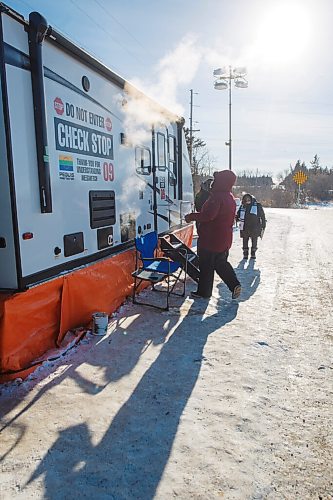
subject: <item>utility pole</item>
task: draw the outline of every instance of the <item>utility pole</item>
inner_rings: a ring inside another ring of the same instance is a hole
[[[190,165],[192,169],[193,148],[193,89],[190,89],[190,119],[189,117],[190,124],[189,136],[190,138],[189,149],[189,153]]]
[[[189,156],[191,169],[192,171],[193,163],[193,132],[197,132],[200,130],[194,130],[193,127],[193,105],[194,107],[193,100],[193,95],[198,95],[198,93],[193,92],[193,89],[190,89],[190,115],[189,122],[190,120],[189,137]]]
[[[229,66],[229,144],[228,142],[229,148],[229,170],[233,169],[232,168],[232,148],[231,129],[231,124],[232,122],[231,118],[232,106],[231,89],[232,87],[231,82],[233,77],[232,70],[231,66]]]

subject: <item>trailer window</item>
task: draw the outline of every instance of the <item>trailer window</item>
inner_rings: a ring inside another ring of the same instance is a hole
[[[157,133],[157,165],[159,170],[165,170],[166,168],[166,156],[165,139],[165,135],[161,133]]]
[[[135,150],[135,159],[136,171],[138,174],[145,175],[150,175],[151,173],[151,153],[149,149],[147,148],[140,147],[136,147]]]
[[[170,162],[175,162],[176,160],[176,142],[175,137],[170,135],[169,138],[169,158]]]
[[[169,136],[168,141],[169,139],[169,169],[170,173],[169,178],[169,184],[173,186],[177,185],[177,174],[176,153],[176,140],[174,136]]]

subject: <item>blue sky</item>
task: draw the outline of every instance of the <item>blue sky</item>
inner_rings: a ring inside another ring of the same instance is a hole
[[[228,147],[224,145],[228,138],[228,92],[213,90],[213,69],[227,65],[248,67],[248,89],[233,89],[232,122],[233,156],[233,169],[239,173],[245,170],[278,176],[299,159],[308,164],[317,153],[323,166],[333,167],[332,143],[333,129],[333,50],[333,32],[332,28],[333,2],[329,0],[172,0],[165,2],[142,0],[8,0],[7,4],[27,17],[30,11],[36,10],[43,14],[49,23],[125,78],[133,82],[167,107],[182,114],[188,123],[189,113],[190,88],[199,93],[195,97],[194,120],[198,121],[199,135],[206,142],[211,157],[215,158],[215,169],[228,168]]]

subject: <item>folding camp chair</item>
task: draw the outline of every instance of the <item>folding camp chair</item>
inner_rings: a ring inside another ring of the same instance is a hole
[[[180,296],[185,296],[185,287],[187,267],[187,261],[186,257],[183,264],[166,256],[160,257],[156,255],[158,244],[158,237],[157,232],[150,232],[145,235],[135,238],[136,256],[136,270],[131,274],[134,278],[133,296],[132,294],[133,303],[150,306],[165,310],[169,310],[169,296],[172,294]],[[162,307],[151,303],[142,302],[138,302],[136,298],[136,294],[140,285],[143,281],[147,281],[151,283],[153,290],[158,291],[166,292],[166,307]],[[174,291],[175,286],[178,281],[183,282],[183,290],[181,294]],[[167,290],[156,289],[155,285],[164,281],[167,283]],[[185,271],[183,280],[180,278],[183,270]],[[168,256],[168,251],[164,249],[163,253]],[[184,248],[184,255],[187,253]]]

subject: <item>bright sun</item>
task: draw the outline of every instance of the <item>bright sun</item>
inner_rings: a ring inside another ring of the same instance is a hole
[[[305,53],[305,49],[309,42],[311,37],[310,32],[311,27],[310,16],[304,5],[297,3],[298,4],[289,2],[280,2],[273,8],[264,14],[260,21],[257,31],[256,49],[255,51],[263,63],[274,64],[296,62]]]

